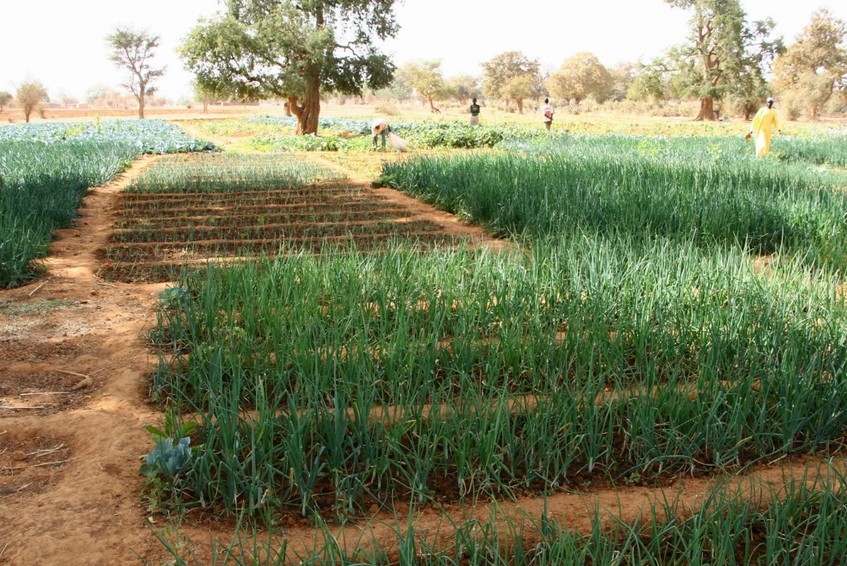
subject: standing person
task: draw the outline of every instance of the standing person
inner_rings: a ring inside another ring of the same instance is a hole
[[[381,135],[382,139],[381,146],[384,152],[386,145],[386,138],[391,131],[391,128],[386,118],[377,118],[372,123],[372,137],[373,149],[377,150],[377,137]]]
[[[553,117],[553,108],[549,102],[549,98],[545,98],[544,103],[545,104],[542,108],[543,119],[545,126],[546,130],[550,130],[552,125]]]
[[[766,107],[761,108],[754,117],[752,123],[752,129],[750,133],[754,138],[757,157],[765,157],[769,154],[771,143],[772,132],[779,129],[779,125],[776,111],[773,108],[774,98],[767,98]]]
[[[470,117],[469,124],[472,126],[479,126],[479,121],[480,107],[477,103],[477,99],[475,96],[472,100],[472,103],[470,107]]]

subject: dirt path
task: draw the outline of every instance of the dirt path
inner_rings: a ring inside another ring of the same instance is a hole
[[[157,295],[166,285],[110,284],[98,279],[97,250],[104,245],[112,229],[117,192],[157,158],[144,158],[111,184],[93,189],[86,198],[78,226],[59,232],[50,252],[44,277],[24,287],[0,292],[0,564],[102,564],[161,563],[166,555],[150,528],[165,528],[165,520],[146,511],[140,497],[139,459],[153,447],[142,425],[159,421],[160,413],[148,404],[147,378],[156,361],[147,347],[145,332],[154,321],[152,308]],[[585,494],[559,493],[546,498],[526,498],[498,503],[498,517],[505,521],[539,516],[546,506],[551,516],[567,521],[569,528],[588,530],[596,508],[632,521],[656,500],[679,500],[683,508],[696,508],[715,481],[682,477],[665,489],[634,488],[600,489]],[[405,530],[408,508],[400,504],[397,513],[377,510],[354,524],[332,529],[343,547],[380,546],[392,553],[398,531]],[[789,478],[802,478],[828,465],[812,458],[760,467],[734,483],[762,481],[775,487]],[[435,545],[451,541],[453,528],[440,509],[430,506],[414,511],[417,534]],[[206,557],[210,535],[229,541],[231,535],[224,526],[193,524],[189,517],[181,530]],[[477,229],[457,224],[453,218],[396,192],[388,197],[461,233],[481,234]],[[292,551],[303,555],[314,546],[319,533],[306,524],[286,524],[283,531]],[[495,507],[488,504],[449,505],[445,510],[456,523],[472,519],[487,520]],[[354,182],[366,182],[352,175]]]
[[[161,556],[161,549],[144,524],[145,514],[140,502],[139,456],[149,451],[151,445],[142,425],[157,422],[159,416],[147,405],[145,378],[153,362],[143,335],[151,320],[151,307],[162,286],[108,285],[95,276],[99,265],[94,252],[103,245],[111,229],[115,194],[156,158],[144,158],[107,186],[96,188],[86,197],[77,227],[60,231],[45,262],[46,275],[25,287],[0,292],[0,370],[0,546],[0,564],[104,564],[137,563],[142,556]]]

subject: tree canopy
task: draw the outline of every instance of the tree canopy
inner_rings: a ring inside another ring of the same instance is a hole
[[[508,100],[514,100],[521,111],[523,106],[523,99],[532,96],[542,94],[539,73],[540,66],[538,60],[530,59],[519,51],[508,51],[500,54],[482,64],[483,70],[483,91],[487,97]],[[529,90],[524,87],[529,83],[533,88]]]
[[[440,67],[441,61],[430,61],[416,62],[412,61],[403,65],[398,72],[398,75],[404,83],[416,91],[419,96],[429,102],[431,112],[440,112],[434,105],[434,100],[445,97],[447,90],[446,84]]]
[[[626,97],[638,101],[650,100],[656,103],[664,102],[669,97],[672,71],[672,66],[665,57],[658,57],[646,63],[638,63],[633,79],[629,86]]]
[[[154,50],[158,47],[159,37],[144,31],[137,31],[127,28],[118,28],[115,32],[105,37],[111,49],[110,60],[118,67],[128,70],[130,74],[129,80],[121,85],[128,89],[138,102],[138,115],[140,119],[144,119],[145,98],[155,93],[156,89],[152,83],[165,74],[165,67],[155,69],[151,65],[151,61],[154,56]]]
[[[678,84],[686,95],[699,98],[701,102],[698,120],[715,120],[714,102],[742,89],[739,83],[744,76],[750,77],[762,73],[761,64],[781,43],[778,39],[770,39],[771,26],[757,22],[752,28],[746,21],[746,15],[738,0],[665,0],[673,6],[693,10],[693,15],[690,21],[690,35],[687,43],[671,51],[671,57],[675,59],[679,74]]]
[[[22,83],[18,88],[15,97],[16,102],[23,110],[26,122],[29,122],[32,111],[40,107],[42,103],[49,100],[47,91],[43,85],[37,81],[30,81]]]
[[[822,108],[836,91],[847,91],[847,29],[845,22],[832,16],[827,10],[821,9],[814,13],[810,22],[802,31],[795,42],[777,60],[775,66],[775,83],[780,92],[800,103],[807,105],[812,119],[817,119]]]
[[[479,79],[470,75],[458,75],[449,78],[447,81],[447,88],[450,96],[456,98],[461,104],[465,104],[467,100],[481,95],[481,91],[479,87]]]
[[[195,73],[197,82],[216,91],[232,92],[239,98],[261,99],[285,98],[298,121],[298,133],[317,133],[321,91],[361,96],[364,88],[378,89],[390,84],[394,67],[387,56],[379,51],[375,43],[393,36],[397,31],[393,10],[394,0],[228,0],[226,12],[216,19],[202,22],[191,31],[180,50],[188,68]]]
[[[547,88],[553,96],[567,100],[573,100],[578,104],[583,100],[590,96],[600,102],[604,101],[610,94],[614,81],[613,77],[596,56],[587,52],[581,52],[567,59],[562,65],[559,70],[552,74],[547,81]]]

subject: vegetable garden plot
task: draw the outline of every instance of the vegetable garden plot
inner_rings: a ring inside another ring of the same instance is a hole
[[[704,253],[692,244],[592,238],[585,234],[551,247],[535,246],[532,259],[464,251],[429,254],[385,251],[373,256],[288,257],[226,270],[210,266],[203,275],[185,277],[160,313],[155,336],[161,360],[153,386],[174,405],[198,413],[201,424],[195,440],[205,447],[184,482],[184,500],[229,509],[237,496],[257,513],[286,511],[355,514],[372,505],[438,496],[450,500],[546,491],[596,481],[654,483],[683,472],[708,474],[794,453],[841,445],[847,430],[847,349],[847,310],[834,282],[810,281],[801,268],[779,281],[755,274],[740,252]],[[404,418],[372,420],[373,412],[388,408]],[[610,388],[631,392],[595,403]]]
[[[147,194],[152,193],[206,193],[256,191],[303,187],[321,181],[338,179],[340,175],[332,170],[307,163],[289,156],[280,156],[233,154],[205,154],[207,155],[176,156],[163,159],[154,167],[147,170],[127,188],[127,192]]]
[[[251,222],[247,218],[242,223],[227,225],[195,226],[123,231],[114,233],[111,238],[111,243],[152,242],[165,242],[180,245],[187,245],[193,242],[209,240],[257,240],[278,239],[283,242],[293,240],[345,236],[353,238],[363,234],[420,233],[438,231],[442,229],[440,225],[429,221],[409,220],[405,218],[378,221],[366,220],[358,222],[328,222],[315,218],[311,222],[287,223]]]
[[[368,203],[360,206],[350,204],[340,210],[335,206],[321,208],[310,206],[296,208],[246,207],[235,207],[222,210],[218,207],[211,207],[203,209],[193,209],[190,213],[184,211],[176,216],[153,218],[147,216],[129,217],[116,223],[117,229],[125,231],[152,230],[174,228],[202,227],[274,224],[301,224],[305,222],[325,223],[330,222],[358,222],[405,218],[412,216],[413,212],[401,206],[389,206]],[[116,230],[116,234],[123,233]]]
[[[460,243],[462,239],[438,233],[441,227],[432,224],[433,229],[429,231],[418,230],[411,226],[404,230],[404,224],[392,224],[386,229],[374,232],[344,233],[333,236],[313,231],[312,235],[302,235],[286,237],[279,236],[267,239],[228,240],[224,239],[175,242],[147,242],[110,245],[105,251],[105,259],[114,262],[143,262],[177,260],[188,262],[236,257],[274,256],[280,253],[295,253],[306,252],[315,253],[337,251],[371,250],[376,247],[401,245],[413,247],[420,245],[446,245],[451,247]],[[401,243],[404,238],[407,242]]]
[[[492,233],[520,235],[530,240],[583,230],[636,237],[694,239],[706,247],[716,244],[742,246],[754,253],[775,253],[798,258],[815,267],[847,271],[847,196],[842,189],[847,179],[844,173],[822,171],[807,164],[787,165],[771,160],[755,160],[717,146],[714,157],[694,159],[693,140],[588,139],[575,137],[567,142],[535,148],[532,154],[520,152],[486,155],[415,159],[384,165],[382,181],[487,227]]]
[[[46,124],[0,127],[0,170],[2,177],[0,196],[0,287],[13,287],[34,278],[39,268],[33,260],[46,254],[55,229],[69,226],[75,219],[77,210],[87,189],[106,182],[128,166],[131,161],[143,153],[161,153],[210,149],[213,145],[186,137],[177,127],[156,120],[126,121],[97,124]]]
[[[196,266],[205,259],[213,261],[295,252],[324,253],[330,251],[371,250],[379,246],[395,245],[400,237],[413,247],[454,246],[458,240],[446,234],[439,223],[416,217],[408,208],[375,195],[365,188],[335,180],[336,173],[283,156],[207,155],[164,159],[148,169],[130,185],[130,192],[120,197],[118,227],[102,254],[107,263],[101,272],[104,276],[119,277],[124,273],[133,280],[162,280],[178,272],[173,267],[180,263]]]

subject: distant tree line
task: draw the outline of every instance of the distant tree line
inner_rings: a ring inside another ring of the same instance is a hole
[[[580,52],[566,59],[558,69],[546,75],[540,72],[539,62],[518,51],[505,52],[482,64],[482,76],[444,78],[438,61],[411,62],[402,67],[387,90],[402,100],[417,95],[435,108],[434,101],[455,99],[463,103],[471,95],[501,101],[523,113],[525,100],[552,96],[560,102],[577,106],[587,98],[599,102],[629,100],[659,105],[672,100],[699,100],[698,121],[719,119],[719,105],[732,109],[748,120],[769,95],[779,95],[784,109],[793,117],[804,114],[816,120],[828,103],[847,110],[847,25],[824,9],[816,11],[795,42],[786,48],[783,39],[773,35],[775,23],[770,19],[748,23],[738,1],[730,0],[668,0],[672,5],[692,11],[690,38],[685,44],[671,48],[663,55],[647,62],[624,63],[608,69],[592,53]]]
[[[502,53],[481,64],[482,75],[445,77],[439,60],[410,61],[398,69],[376,45],[397,33],[393,0],[227,0],[225,12],[214,19],[201,21],[188,35],[179,50],[187,66],[195,74],[194,97],[205,108],[216,101],[280,99],[297,119],[297,133],[317,133],[321,99],[329,95],[360,97],[369,93],[378,98],[402,101],[417,98],[433,112],[439,112],[438,101],[455,100],[462,104],[475,97],[498,101],[522,113],[526,102],[553,96],[557,103],[578,107],[584,101],[629,101],[658,105],[674,100],[699,100],[698,120],[715,120],[728,109],[748,119],[768,95],[780,96],[781,107],[793,118],[804,114],[816,120],[828,107],[847,111],[847,24],[824,9],[818,9],[792,45],[785,46],[783,38],[774,34],[774,20],[749,21],[738,0],[665,0],[670,5],[690,12],[688,40],[650,61],[625,63],[607,69],[592,52],[580,52],[564,60],[557,70],[543,73],[539,62],[516,50]],[[148,32],[121,27],[106,37],[111,62],[128,73],[124,86],[137,103],[139,119],[165,69],[151,64],[160,38]],[[49,99],[42,84],[32,81],[20,85],[16,94],[0,92],[0,111],[13,100],[24,110],[26,119]],[[113,91],[108,91],[96,100],[114,100]]]

